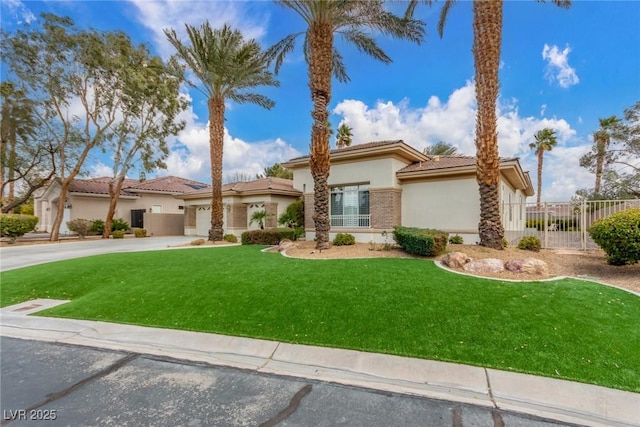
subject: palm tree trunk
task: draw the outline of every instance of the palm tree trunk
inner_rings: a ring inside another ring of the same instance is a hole
[[[538,151],[538,162],[537,181],[538,179],[537,186],[537,207],[540,208],[541,204],[541,196],[542,180],[543,160],[544,150],[543,150],[539,148]]]
[[[596,134],[596,148],[597,152],[596,161],[596,176],[595,180],[594,193],[595,195],[599,195],[601,187],[605,152],[605,140],[600,135]]]
[[[476,73],[475,78],[475,86],[478,110],[476,122],[477,176],[480,195],[480,214],[479,233],[481,245],[497,249],[503,249],[504,230],[501,222],[499,190],[499,161],[497,135],[496,103],[499,90],[499,80],[498,73],[500,57],[503,4],[503,0],[474,1],[473,8],[474,16],[473,20],[474,36],[473,53]]]
[[[331,97],[332,58],[333,44],[333,29],[329,23],[320,22],[311,24],[308,31],[310,52],[309,65],[309,83],[313,104],[312,116],[313,120],[310,155],[310,170],[314,180],[314,212],[313,219],[315,224],[316,244],[316,249],[326,249],[330,247],[329,236],[330,227],[329,206],[329,193],[328,180],[330,169],[330,148],[329,144],[328,107]]]
[[[224,116],[225,112],[224,97],[220,96],[213,96],[208,100],[209,118],[209,132],[210,152],[212,191],[211,212],[211,227],[208,233],[208,240],[213,241],[223,241],[223,216],[222,193],[222,173],[223,153],[224,131]]]

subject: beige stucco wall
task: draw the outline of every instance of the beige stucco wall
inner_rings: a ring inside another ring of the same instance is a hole
[[[501,179],[500,184],[500,190],[501,210],[503,225],[505,231],[524,231],[526,223],[526,197],[521,190],[517,190],[510,186],[506,180]]]
[[[147,231],[147,236],[161,236],[184,235],[184,214],[156,213],[152,213],[148,212],[143,215],[144,227]]]

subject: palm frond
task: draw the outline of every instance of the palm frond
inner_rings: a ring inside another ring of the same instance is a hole
[[[302,32],[298,32],[300,33],[291,34],[287,36],[269,48],[267,50],[265,54],[270,63],[275,60],[274,72],[277,74],[284,61],[286,55],[293,51],[295,48],[295,41],[298,36],[302,34]]]
[[[250,103],[258,105],[266,109],[270,109],[275,106],[275,102],[266,96],[254,93],[249,93],[231,92],[228,94],[228,98],[238,103]]]
[[[444,33],[444,29],[448,15],[450,10],[455,4],[457,0],[445,0],[440,13],[440,17],[438,23],[438,32],[440,37],[442,38]]]
[[[392,61],[390,57],[380,48],[372,37],[357,29],[350,29],[347,31],[342,32],[342,34],[346,40],[354,44],[359,51],[363,52],[380,61],[386,63],[391,63]]]
[[[338,51],[334,48],[332,56],[332,68],[334,77],[339,81],[345,83],[350,81],[349,75],[348,77],[346,70],[344,65],[343,58]]]

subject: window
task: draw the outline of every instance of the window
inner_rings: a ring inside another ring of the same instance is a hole
[[[369,196],[369,184],[360,185],[332,187],[330,197],[330,214],[332,227],[370,227]]]

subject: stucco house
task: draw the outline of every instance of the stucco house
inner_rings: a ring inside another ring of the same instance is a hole
[[[119,198],[114,218],[125,220],[131,227],[146,228],[149,235],[183,235],[184,203],[174,196],[198,189],[207,188],[208,184],[173,176],[167,176],[143,181],[125,179]],[[61,180],[58,178],[53,180],[34,194],[34,214],[40,218],[38,229],[42,231],[51,231],[59,203],[64,203],[64,218],[60,228],[61,235],[69,233],[66,222],[73,219],[105,219],[109,204],[109,177],[73,180],[69,188],[66,200],[60,201]]]
[[[302,192],[294,188],[292,180],[270,177],[247,182],[238,182],[226,184],[222,186],[223,206],[223,224],[225,234],[233,234],[240,238],[241,234],[246,231],[259,228],[258,224],[249,222],[252,214],[257,211],[265,210],[267,214],[265,228],[276,227],[279,216],[285,211],[287,207],[302,196]],[[206,237],[210,228],[211,218],[211,199],[212,195],[210,187],[175,196],[180,198],[185,207],[184,230],[184,235]]]
[[[329,179],[330,201],[331,239],[339,232],[353,234],[358,242],[384,242],[383,232],[389,232],[397,225],[426,228],[433,228],[462,235],[466,244],[479,241],[477,230],[479,221],[480,206],[478,188],[475,176],[477,160],[473,157],[457,156],[427,156],[400,140],[365,143],[331,151],[331,166]],[[524,230],[526,224],[525,199],[535,193],[529,175],[522,170],[517,158],[502,158],[500,162],[500,197],[502,204],[502,217],[505,231]],[[305,201],[306,240],[312,240],[315,236],[313,219],[313,181],[309,166],[309,155],[287,161],[282,165],[294,171],[293,187],[302,193]]]

